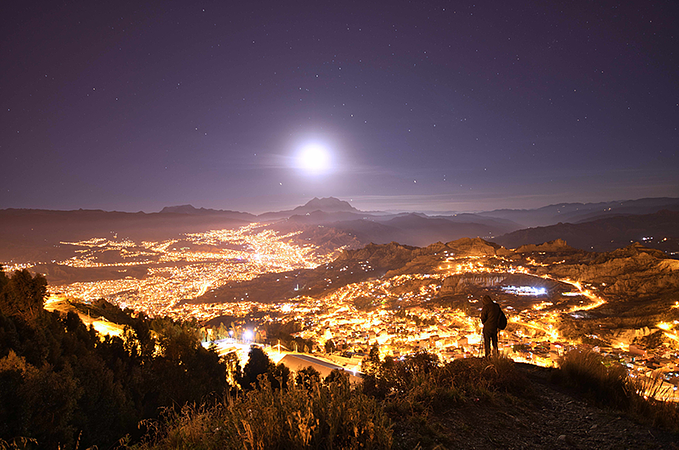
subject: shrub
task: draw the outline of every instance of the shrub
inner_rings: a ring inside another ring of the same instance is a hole
[[[136,427],[141,419],[158,417],[158,407],[174,405],[178,408],[185,403],[199,401],[210,395],[222,395],[228,387],[226,380],[226,367],[217,353],[201,346],[194,326],[165,319],[132,318],[126,311],[115,310],[115,316],[127,315],[126,341],[116,337],[103,338],[91,327],[86,327],[75,312],[63,313],[44,311],[45,280],[40,276],[32,277],[27,271],[17,271],[10,279],[0,270],[0,448],[34,443],[41,448],[110,447],[122,436],[128,434],[132,440],[144,431]]]

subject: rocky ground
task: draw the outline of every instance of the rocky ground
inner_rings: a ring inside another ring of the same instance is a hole
[[[679,449],[679,435],[643,424],[618,411],[597,408],[578,394],[549,380],[549,370],[529,365],[521,365],[520,370],[525,371],[531,383],[531,388],[525,398],[496,398],[481,400],[471,399],[464,406],[450,410],[442,414],[432,414],[417,432],[409,427],[395,430],[396,447],[406,448],[437,449],[463,448],[468,449],[536,449],[540,448],[565,449]]]

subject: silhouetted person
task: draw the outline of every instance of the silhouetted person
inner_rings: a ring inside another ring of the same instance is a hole
[[[498,324],[501,313],[500,307],[497,303],[493,302],[490,296],[485,295],[482,300],[483,306],[481,314],[481,321],[483,325],[483,333],[485,356],[490,358],[491,354],[491,343],[496,356],[498,352]]]

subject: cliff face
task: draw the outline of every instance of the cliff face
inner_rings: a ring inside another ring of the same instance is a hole
[[[497,288],[503,286],[522,286],[543,287],[550,291],[556,291],[560,292],[566,290],[562,284],[554,280],[538,278],[529,275],[512,273],[478,273],[476,274],[458,274],[446,277],[442,285],[440,292],[442,296],[449,295],[456,295],[474,293],[481,289]]]
[[[517,253],[542,252],[549,252],[553,253],[557,252],[562,253],[566,252],[570,253],[578,251],[568,245],[566,241],[562,239],[555,239],[557,240],[542,243],[540,244],[529,244],[521,246],[514,251]]]
[[[500,245],[488,242],[480,238],[462,238],[445,244],[447,250],[458,257],[467,256],[493,256],[504,250]]]
[[[500,285],[506,280],[506,276],[497,274],[470,274],[468,275],[458,275],[447,277],[444,281],[441,290],[441,295],[458,295],[467,293],[470,289],[474,289],[478,287],[485,288],[492,288]]]
[[[336,263],[339,264],[347,262],[352,262],[369,261],[372,266],[377,269],[389,270],[400,267],[408,263],[416,254],[417,248],[403,245],[393,242],[385,245],[369,244],[363,248],[358,250],[346,250],[337,258]]]
[[[480,238],[464,238],[445,243],[439,242],[421,248],[399,244],[395,242],[383,245],[369,244],[362,249],[345,252],[342,258],[347,259],[387,258],[391,259],[396,258],[406,259],[409,257],[414,257],[437,254],[446,251],[452,256],[460,257],[475,256],[493,256],[503,249],[499,245],[488,242]]]

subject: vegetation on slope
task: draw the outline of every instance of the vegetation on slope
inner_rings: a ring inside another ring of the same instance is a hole
[[[159,408],[198,402],[211,393],[223,393],[227,387],[224,363],[214,351],[204,349],[200,344],[195,327],[165,319],[149,320],[143,317],[133,317],[130,311],[125,311],[127,326],[124,338],[102,337],[93,329],[85,326],[76,313],[63,314],[45,311],[43,306],[47,283],[41,275],[33,277],[25,270],[8,277],[0,270],[0,439],[10,441],[17,437],[34,439],[41,448],[72,448],[78,442],[83,449],[94,444],[107,449],[125,435],[138,436],[143,432],[137,425],[143,419],[158,417]]]
[[[605,407],[610,407],[627,412],[643,422],[679,433],[679,410],[677,404],[667,400],[667,391],[663,391],[662,378],[637,378],[630,375],[623,365],[606,363],[600,354],[594,352],[575,349],[565,354],[559,362],[560,369],[553,374],[555,380],[564,382],[576,388],[598,405]]]
[[[156,433],[151,440],[136,447],[142,449],[170,449],[191,448],[214,449],[297,449],[318,448],[353,449],[357,448],[374,449],[391,449],[392,437],[390,421],[377,401],[351,386],[345,374],[337,373],[321,382],[317,373],[289,384],[285,389],[276,389],[264,376],[256,389],[227,398],[210,406],[187,406],[180,412],[173,412],[157,423]]]
[[[254,346],[242,371],[233,354],[220,358],[214,351],[201,347],[195,325],[133,316],[130,311],[107,311],[127,326],[124,339],[100,336],[91,328],[86,328],[74,312],[66,315],[44,311],[45,279],[22,270],[7,278],[0,270],[0,448],[21,448],[32,445],[47,448],[125,447],[142,449],[169,448],[375,448],[430,448],[465,445],[524,446],[550,443],[530,431],[545,414],[546,408],[534,391],[540,388],[527,376],[527,369],[506,358],[489,359],[469,358],[442,364],[433,354],[421,353],[400,358],[379,358],[379,348],[373,347],[363,366],[364,382],[352,385],[343,372],[334,372],[324,380],[310,367],[293,376],[285,366],[273,364],[262,350]],[[603,406],[625,412],[654,425],[679,432],[679,413],[675,404],[650,399],[657,386],[630,379],[622,366],[606,366],[597,353],[572,352],[564,356],[560,369],[553,369],[554,377]],[[502,422],[504,415],[527,430],[497,436],[482,431]],[[543,432],[559,425],[541,424]],[[570,400],[559,405],[568,411]],[[619,434],[630,434],[621,424]]]
[[[169,448],[393,448],[400,449],[472,446],[479,448],[542,446],[552,443],[549,439],[561,438],[562,445],[576,445],[577,441],[566,433],[580,426],[580,442],[590,446],[611,445],[623,435],[630,445],[657,445],[675,440],[677,435],[649,429],[633,424],[627,419],[611,418],[597,408],[586,406],[572,397],[565,397],[550,387],[541,386],[528,375],[535,366],[521,366],[504,357],[494,359],[468,358],[441,364],[434,355],[422,353],[401,358],[379,358],[378,348],[374,346],[363,367],[366,375],[362,384],[351,386],[342,372],[334,372],[324,382],[312,368],[301,371],[295,380],[289,379],[282,389],[273,389],[267,374],[262,374],[248,392],[230,396],[209,406],[187,407],[180,412],[174,411],[155,423],[155,434],[137,448],[146,449]],[[679,432],[678,412],[675,404],[644,399],[650,385],[634,382],[620,366],[605,366],[597,354],[574,352],[565,356],[560,369],[541,369],[601,406],[620,412],[628,412],[640,422]],[[632,435],[629,430],[630,425],[638,430]]]

